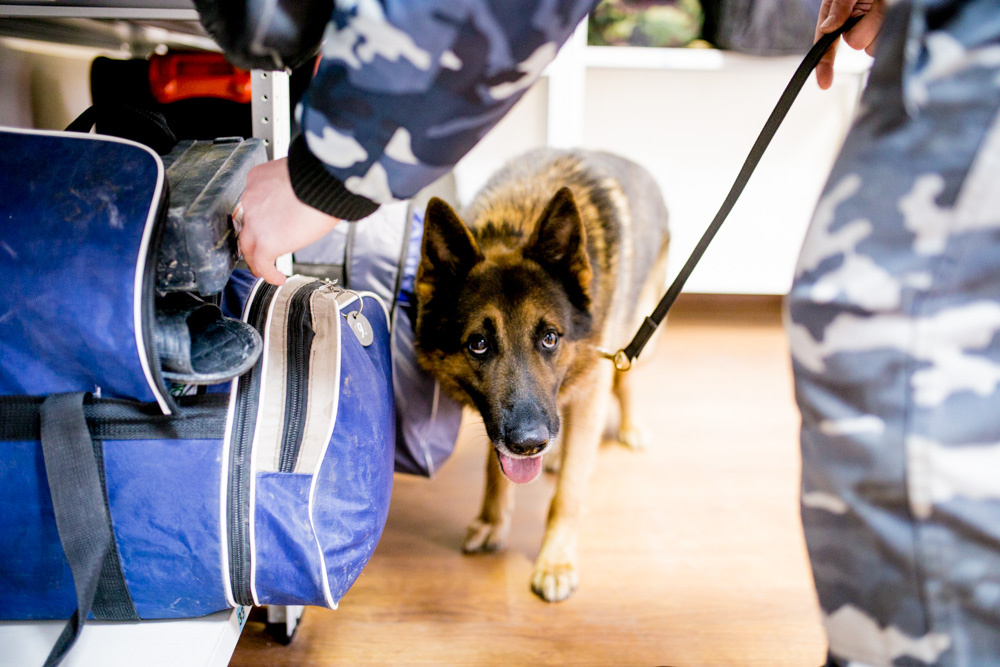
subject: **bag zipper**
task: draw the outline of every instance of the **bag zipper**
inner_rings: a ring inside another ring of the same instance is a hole
[[[254,434],[264,355],[260,357],[251,370],[238,379],[236,403],[230,446],[228,497],[229,554],[231,583],[234,600],[240,605],[253,605],[250,578],[249,502],[250,488],[251,447]],[[255,294],[248,312],[247,320],[263,337],[271,302],[278,288],[263,282]]]
[[[315,335],[312,325],[311,295],[324,284],[318,281],[302,288],[291,297],[289,305],[287,333],[287,369],[285,413],[278,468],[279,472],[293,472],[297,461],[304,433],[308,396],[309,364],[313,339]]]

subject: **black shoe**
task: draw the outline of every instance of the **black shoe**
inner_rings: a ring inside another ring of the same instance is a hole
[[[249,370],[260,356],[263,346],[259,333],[247,323],[224,316],[216,305],[204,302],[185,294],[176,294],[157,300],[154,344],[166,379],[185,384],[208,385],[229,381]]]

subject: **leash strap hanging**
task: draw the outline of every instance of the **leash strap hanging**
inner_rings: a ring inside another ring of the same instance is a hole
[[[632,362],[640,353],[680,293],[685,283],[735,204],[764,153],[805,82],[824,54],[843,32],[851,29],[863,16],[851,17],[839,30],[823,35],[810,50],[796,70],[762,129],[732,187],[717,214],[702,236],[692,253],[664,295],[651,315],[647,316],[634,337],[626,347],[613,354],[605,354],[612,359],[619,370],[629,370]]]

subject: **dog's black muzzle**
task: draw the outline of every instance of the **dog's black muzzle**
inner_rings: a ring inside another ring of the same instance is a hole
[[[516,404],[503,418],[503,441],[512,454],[523,456],[534,456],[544,451],[550,439],[550,431],[546,417],[536,403],[523,402]]]

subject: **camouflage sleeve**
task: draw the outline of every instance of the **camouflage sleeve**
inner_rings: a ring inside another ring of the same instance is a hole
[[[343,219],[358,219],[374,211],[380,203],[407,198],[448,171],[502,118],[533,83],[594,4],[595,0],[465,0],[423,0],[419,2],[355,0],[337,3],[325,35],[322,58],[316,74],[297,112],[303,133],[293,141],[288,160],[294,190],[302,201]]]

